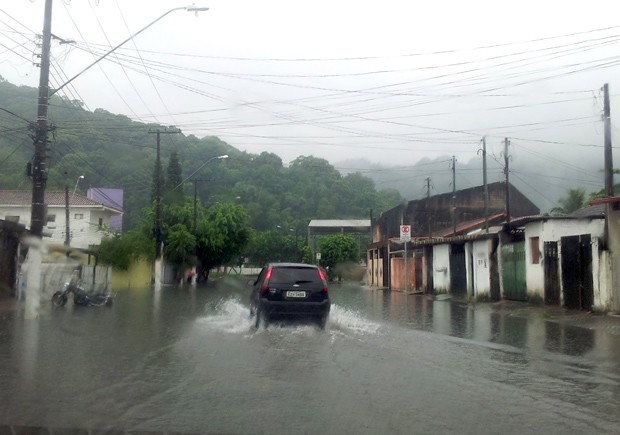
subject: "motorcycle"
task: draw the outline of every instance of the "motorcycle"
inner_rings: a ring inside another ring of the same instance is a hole
[[[111,306],[113,301],[113,295],[108,293],[100,293],[90,294],[84,290],[84,288],[77,282],[70,281],[64,284],[63,289],[54,293],[52,297],[52,304],[56,307],[64,307],[67,302],[69,293],[73,293],[73,300],[75,305],[84,306]]]

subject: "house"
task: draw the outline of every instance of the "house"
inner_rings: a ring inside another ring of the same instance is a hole
[[[122,210],[102,203],[77,194],[67,196],[65,191],[45,191],[45,204],[47,212],[46,222],[43,228],[43,237],[61,244],[66,243],[68,230],[70,246],[86,249],[91,246],[100,244],[102,238],[110,227],[110,219],[117,216],[122,216]],[[31,217],[31,209],[32,193],[28,191],[20,191],[0,190],[0,218],[10,222],[22,224],[29,228]]]
[[[611,291],[608,262],[609,255],[605,241],[605,219],[602,215],[582,213],[574,216],[557,217],[547,216],[532,216],[514,220],[504,225],[500,234],[500,254],[502,294],[505,299],[543,301],[548,305],[560,305],[570,309],[596,310],[606,312],[611,310]]]
[[[124,189],[94,187],[96,188],[88,188],[86,196],[90,199],[109,207],[119,210],[123,210],[124,194]],[[120,232],[123,228],[123,215],[121,214],[110,216],[109,226],[112,230]]]
[[[620,196],[614,196],[590,201],[590,205],[594,207],[603,207],[605,218],[606,244],[605,248],[609,254],[608,260],[609,275],[608,277],[609,281],[608,285],[612,288],[611,300],[611,307],[613,312],[620,313]]]
[[[421,237],[406,243],[394,238],[384,242],[387,253],[387,262],[382,262],[378,242],[368,246],[370,284],[398,290],[407,289],[423,290],[429,293],[445,293],[475,300],[496,300],[505,299],[535,302],[575,309],[603,312],[618,311],[618,254],[620,235],[620,198],[607,198],[590,207],[582,209],[569,216],[556,217],[547,215],[524,216],[501,222],[500,215],[489,217],[483,226],[478,221],[462,222],[455,233],[451,228],[433,233],[433,238]],[[382,266],[382,277],[389,277],[382,283],[373,273]]]
[[[372,224],[373,242],[399,237],[399,225],[404,224],[411,225],[411,238],[432,237],[435,232],[462,228],[458,233],[464,230],[461,224],[501,214],[506,212],[506,184],[502,182],[496,182],[487,185],[488,201],[485,211],[485,193],[483,185],[457,191],[431,196],[427,198],[409,201],[407,204],[398,206],[381,214]],[[517,189],[509,183],[510,213],[511,217],[535,215],[540,213],[540,209]]]
[[[466,259],[466,238],[457,238],[505,221],[506,199],[506,184],[498,182],[487,185],[488,200],[485,208],[485,188],[481,186],[411,201],[404,205],[400,205],[384,213],[372,223],[372,243],[368,246],[367,257],[368,264],[367,279],[369,285],[391,288],[403,288],[405,280],[400,278],[401,270],[407,269],[407,289],[425,289],[428,293],[436,291],[464,293],[472,283],[467,281],[464,267],[473,267],[469,259],[474,251],[469,251]],[[540,209],[509,183],[510,213],[514,217],[538,214]],[[399,242],[400,228],[402,224],[411,225],[412,249],[407,253],[408,261],[406,269],[404,262],[404,250]],[[492,242],[488,242],[486,235],[476,244],[478,255],[482,245],[491,244],[486,250],[493,250]],[[391,276],[390,271],[396,271],[396,276]],[[445,242],[446,238],[451,239],[450,243]],[[488,260],[485,265],[490,266]]]

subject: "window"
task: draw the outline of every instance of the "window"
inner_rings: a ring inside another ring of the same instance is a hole
[[[100,230],[103,226],[103,218],[99,218],[98,221],[98,226]]]
[[[55,223],[56,219],[56,215],[49,215],[48,213],[47,218],[47,225],[48,229],[55,229],[56,227]]]
[[[532,264],[539,264],[540,262],[539,238],[540,237],[533,237],[531,238],[530,239],[530,247],[532,262]]]
[[[77,220],[82,220],[84,217],[83,213],[75,213],[74,215],[74,219]]]
[[[10,222],[19,223],[19,216],[8,216],[8,214],[5,218],[6,221]]]

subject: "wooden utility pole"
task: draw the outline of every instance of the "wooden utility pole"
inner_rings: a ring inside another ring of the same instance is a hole
[[[426,178],[427,199],[426,203],[427,213],[428,238],[431,239],[432,232],[431,231],[431,218],[430,197],[430,185],[431,181],[430,177]]]
[[[508,148],[510,143],[508,138],[505,138],[504,143],[504,155],[505,165],[504,169],[505,175],[505,199],[506,203],[505,207],[506,211],[506,217],[507,223],[510,223],[510,199],[509,176],[509,159]]]
[[[66,246],[70,246],[70,215],[69,194],[69,188],[67,184],[65,184],[65,244]]]
[[[160,255],[162,240],[162,225],[161,202],[162,187],[161,183],[162,175],[160,143],[160,138],[161,134],[177,134],[181,132],[178,130],[163,130],[165,131],[159,130],[153,131],[149,131],[149,133],[156,133],[156,159],[154,171],[155,185],[155,209],[154,226],[155,244],[156,250],[155,259],[159,259]]]
[[[455,173],[456,175],[455,169],[456,159],[454,155],[452,158],[452,185],[453,189],[452,200],[452,216],[453,232],[453,236],[456,236],[456,180]]]
[[[44,23],[42,37],[42,44],[38,101],[37,119],[34,137],[34,153],[32,169],[32,198],[30,231],[34,236],[41,237],[45,219],[45,192],[47,177],[46,163],[47,158],[48,132],[49,127],[48,120],[49,79],[52,11],[52,0],[45,1]]]
[[[613,173],[612,148],[611,130],[610,111],[609,86],[606,83],[603,87],[604,97],[604,111],[603,115],[604,125],[604,161],[605,183],[605,194],[608,198],[614,196]]]
[[[483,149],[482,147],[483,169],[483,178],[484,200],[484,209],[485,221],[484,225],[485,231],[487,234],[489,230],[488,227],[488,213],[489,215],[488,208],[488,190],[487,171],[486,148],[486,137],[482,137],[482,143]]]

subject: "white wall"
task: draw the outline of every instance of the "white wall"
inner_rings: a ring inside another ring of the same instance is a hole
[[[433,285],[436,292],[441,293],[447,293],[450,288],[450,265],[449,261],[450,257],[450,244],[433,245]]]
[[[543,250],[544,242],[557,241],[560,265],[561,265],[561,237],[587,234],[591,235],[593,283],[594,291],[594,306],[600,306],[607,297],[607,290],[602,288],[600,277],[599,239],[604,233],[604,219],[557,220],[558,219],[544,221],[532,222],[525,225],[525,243],[526,279],[528,295],[536,295],[544,299],[544,263]],[[533,264],[531,241],[535,236],[539,238],[538,248],[540,253],[540,260],[538,264]]]
[[[492,240],[477,240],[470,243],[473,256],[473,280],[474,286],[472,290],[468,289],[468,293],[473,294],[474,298],[483,297],[490,297],[490,261],[489,256]],[[471,281],[468,277],[468,282],[472,282]]]
[[[99,245],[104,234],[104,229],[109,227],[109,221],[111,212],[104,209],[97,210],[87,206],[71,206],[69,223],[71,236],[70,245],[74,247],[87,249],[90,245]],[[60,206],[48,206],[47,216],[55,216],[54,222],[47,222],[43,228],[44,234],[51,234],[48,240],[62,244],[64,243],[66,230],[66,216],[65,208]],[[31,213],[31,207],[4,207],[0,206],[0,219],[6,219],[7,216],[19,216],[19,223],[24,225],[30,229]],[[99,227],[99,218],[103,219],[102,220],[103,229]],[[78,218],[81,213],[82,218]]]

